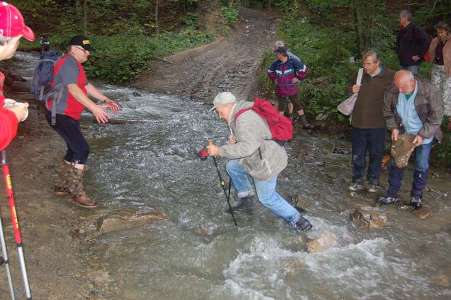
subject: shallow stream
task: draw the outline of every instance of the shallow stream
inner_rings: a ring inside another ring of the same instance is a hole
[[[101,88],[110,96],[119,100],[124,110],[113,118],[117,120],[128,120],[126,124],[101,126],[86,121],[83,125],[91,146],[90,169],[87,181],[88,190],[103,206],[146,209],[156,208],[166,213],[170,219],[136,229],[103,235],[94,243],[91,252],[109,275],[117,299],[326,299],[451,299],[450,283],[445,281],[451,277],[451,188],[449,175],[432,172],[430,189],[424,196],[433,211],[433,218],[424,221],[416,218],[412,213],[392,208],[373,208],[387,215],[388,222],[383,229],[371,231],[357,229],[349,222],[349,213],[356,206],[373,206],[375,196],[364,193],[355,195],[347,191],[350,179],[350,143],[344,138],[301,133],[287,148],[290,157],[289,166],[279,177],[279,191],[287,197],[301,195],[306,204],[307,214],[315,229],[306,235],[292,232],[283,221],[276,218],[255,199],[251,208],[237,213],[238,228],[233,225],[230,215],[225,212],[226,205],[213,162],[198,160],[196,153],[211,138],[217,143],[224,142],[228,130],[210,110],[210,106],[174,96],[150,94],[144,91],[106,85]],[[337,245],[320,253],[305,252],[305,239],[318,237],[322,232],[331,232],[337,236]],[[403,198],[407,197],[411,178],[410,174],[405,176]],[[19,59],[30,62],[29,55],[20,55]],[[299,147],[306,155],[299,156]],[[219,160],[222,167],[226,161]],[[386,183],[385,175],[381,182]]]

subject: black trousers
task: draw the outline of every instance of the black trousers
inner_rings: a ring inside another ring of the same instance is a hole
[[[89,154],[89,146],[86,140],[82,134],[79,121],[73,119],[65,115],[57,114],[56,117],[56,123],[53,127],[51,124],[51,112],[47,112],[46,118],[49,124],[64,140],[67,146],[67,150],[64,159],[69,162],[77,164],[86,164]]]

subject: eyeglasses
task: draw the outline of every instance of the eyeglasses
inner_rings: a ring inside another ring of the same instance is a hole
[[[81,50],[85,53],[89,53],[89,50],[84,49],[82,46],[73,46],[76,48]]]

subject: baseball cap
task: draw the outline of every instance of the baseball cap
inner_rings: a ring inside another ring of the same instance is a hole
[[[214,105],[211,111],[217,108],[217,106],[222,105],[224,105],[237,102],[236,101],[236,97],[230,92],[222,92],[218,94],[217,94],[215,98],[214,97],[213,105]]]
[[[279,47],[273,52],[276,54],[281,54],[285,56],[287,56],[288,51],[286,47]]]
[[[35,37],[34,33],[30,27],[26,26],[22,15],[20,11],[13,5],[9,4],[6,2],[0,2],[0,35],[6,37],[16,37],[22,35],[26,40],[30,41],[34,41]]]
[[[77,35],[72,38],[69,43],[70,46],[80,46],[89,51],[93,51],[95,50],[91,45],[91,44],[90,40],[86,37],[82,35]]]

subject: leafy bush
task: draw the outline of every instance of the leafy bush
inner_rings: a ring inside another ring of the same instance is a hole
[[[223,16],[225,20],[228,25],[231,25],[237,22],[238,21],[239,13],[238,8],[234,6],[223,6],[221,9],[222,16]]]

